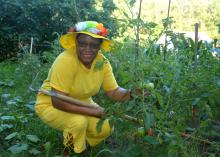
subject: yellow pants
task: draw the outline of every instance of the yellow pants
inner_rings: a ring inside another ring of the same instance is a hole
[[[63,131],[64,141],[64,145],[68,147],[71,147],[76,153],[80,153],[86,149],[86,140],[90,146],[94,146],[96,145],[106,138],[111,134],[112,130],[109,124],[108,120],[105,120],[102,126],[101,132],[99,134],[96,130],[96,126],[99,119],[94,117],[77,114],[70,113],[59,110],[50,105],[44,105],[40,104],[42,105],[36,105],[35,108],[37,115],[46,123],[50,126],[59,130]]]

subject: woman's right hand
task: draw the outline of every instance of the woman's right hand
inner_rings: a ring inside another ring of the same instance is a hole
[[[150,94],[150,92],[146,89],[135,88],[135,90],[134,88],[132,92],[137,96],[149,96]]]

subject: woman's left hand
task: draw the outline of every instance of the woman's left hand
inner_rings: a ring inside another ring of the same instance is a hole
[[[98,106],[96,109],[96,113],[97,117],[103,117],[101,116],[105,115],[105,109],[102,107]]]

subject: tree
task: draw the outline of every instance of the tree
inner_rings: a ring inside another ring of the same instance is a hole
[[[32,0],[27,1],[25,0],[0,0],[0,12],[1,16],[0,21],[0,61],[11,56],[15,56],[19,50],[18,45],[22,46],[26,44],[30,45],[30,40],[33,36],[35,45],[41,45],[46,42],[47,43],[52,41],[58,37],[54,35],[54,31],[60,34],[66,33],[69,29],[69,27],[78,21],[83,20],[94,20],[102,22],[110,27],[110,28],[115,29],[116,25],[116,21],[111,19],[111,15],[112,11],[116,8],[113,1],[102,0],[101,4],[103,7],[103,11],[97,11],[95,7],[97,2],[94,0],[84,0],[80,1],[72,0],[62,0],[64,1],[56,0],[40,0],[36,1]],[[112,36],[116,35],[116,32],[112,31],[110,35]],[[37,51],[45,50],[41,46]]]

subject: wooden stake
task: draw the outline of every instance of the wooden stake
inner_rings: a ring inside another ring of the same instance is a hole
[[[198,68],[197,67],[197,62],[198,48],[198,26],[199,26],[197,22],[195,25],[195,43],[194,56],[194,69]]]
[[[31,42],[30,49],[29,53],[31,57],[32,54],[33,44],[33,37],[31,37]]]
[[[135,61],[137,61],[139,57],[139,43],[140,37],[139,39],[140,27],[140,20],[141,12],[142,0],[140,0],[139,9],[137,20],[138,21],[137,24],[136,36],[135,49]]]
[[[167,38],[167,33],[166,31],[165,38],[165,43],[163,52],[164,54],[164,62],[166,60],[167,48],[168,43]],[[169,20],[170,16],[170,8],[171,0],[169,0],[168,9],[167,20]],[[170,28],[170,25],[168,21],[169,26],[168,24],[165,28],[165,31],[169,30],[167,29]]]
[[[195,128],[195,121],[196,113],[196,109],[195,105],[192,105],[192,127]]]

